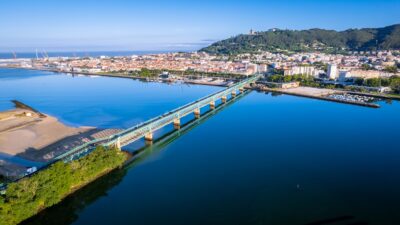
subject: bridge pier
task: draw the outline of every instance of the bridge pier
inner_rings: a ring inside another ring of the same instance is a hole
[[[175,120],[174,118],[173,125],[174,125],[174,129],[179,130],[180,128],[180,118],[176,118]]]
[[[224,105],[227,101],[227,97],[226,96],[222,96],[221,99],[221,100]]]
[[[194,111],[195,118],[198,119],[199,119],[201,114],[200,113],[200,109],[198,108],[197,107]]]
[[[115,147],[120,150],[121,150],[121,142],[120,137],[118,137],[116,143],[115,142]]]
[[[233,98],[235,98],[237,94],[237,91],[235,90],[231,92],[232,99]]]
[[[213,110],[215,109],[215,101],[211,101],[210,104],[210,109]]]
[[[240,95],[241,94],[244,92],[244,88],[243,87],[239,88]]]
[[[153,141],[153,133],[151,132],[145,134],[145,140],[147,141],[151,141],[149,142]]]

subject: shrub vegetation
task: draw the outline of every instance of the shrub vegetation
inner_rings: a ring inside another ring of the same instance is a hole
[[[55,205],[68,195],[102,175],[122,165],[127,157],[124,153],[115,148],[107,148],[99,146],[91,153],[77,160],[67,163],[60,161],[53,164],[49,167],[29,177],[24,178],[8,185],[5,195],[0,196],[0,225],[15,225],[25,220],[46,208]]]

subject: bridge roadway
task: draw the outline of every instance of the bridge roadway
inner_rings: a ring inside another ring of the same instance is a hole
[[[69,161],[79,157],[94,149],[98,145],[123,147],[136,141],[144,137],[148,141],[153,141],[153,132],[169,124],[173,124],[176,129],[180,129],[180,118],[192,113],[198,118],[201,116],[200,109],[209,105],[211,110],[215,109],[217,100],[221,99],[222,103],[226,103],[229,95],[233,99],[239,94],[243,93],[245,87],[259,79],[262,75],[255,75],[221,91],[211,94],[198,100],[185,105],[154,118],[127,129],[119,133],[104,138],[92,140],[65,153],[54,158],[52,162],[60,160]]]

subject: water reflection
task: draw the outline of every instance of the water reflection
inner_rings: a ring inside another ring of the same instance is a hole
[[[193,119],[184,125],[178,130],[166,133],[158,140],[132,153],[135,155],[123,168],[116,170],[100,178],[69,196],[59,204],[45,210],[34,217],[22,223],[24,225],[34,225],[53,224],[64,225],[71,224],[79,218],[79,213],[84,210],[86,206],[88,206],[102,198],[107,197],[107,193],[121,182],[129,170],[152,158],[154,158],[164,150],[166,146],[178,138],[184,135],[211,117],[224,109],[234,103],[234,101],[230,101],[223,105],[219,105],[216,109],[205,114],[197,120]],[[249,93],[246,92],[235,99],[236,102]]]
[[[102,177],[90,184],[84,187],[68,197],[60,204],[59,204],[47,209],[36,216],[22,223],[28,225],[59,224],[59,225],[66,224],[71,224],[79,218],[79,213],[87,206],[103,197],[106,197],[108,192],[109,191],[120,183],[128,171],[125,169],[118,169]]]

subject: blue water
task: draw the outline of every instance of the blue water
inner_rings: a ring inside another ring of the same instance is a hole
[[[221,89],[220,87],[215,87],[195,85],[170,84],[145,82],[129,79],[118,79],[105,77],[74,76],[66,74],[31,70],[13,69],[0,69],[0,110],[9,109],[13,107],[11,100],[19,100],[39,111],[56,117],[67,124],[77,126],[93,126],[101,128],[127,128],[138,123],[159,115]]]
[[[180,134],[166,144],[149,146],[140,160],[134,162],[128,167],[117,171],[89,185],[76,193],[57,206],[45,211],[25,224],[73,224],[77,225],[106,224],[267,224],[277,225],[328,224],[360,224],[393,225],[400,224],[400,157],[398,135],[400,104],[395,101],[391,103],[380,102],[383,108],[375,109],[284,95],[273,96],[262,93],[252,92],[246,96],[195,126],[190,131]],[[68,77],[67,75],[28,71],[8,70],[0,74],[15,73],[27,78],[16,79],[0,78],[0,107],[9,108],[8,99],[17,98],[40,110],[53,114],[72,124],[108,127],[118,125],[123,127],[215,91],[213,87],[157,84],[113,78]],[[15,84],[25,84],[21,88]]]

